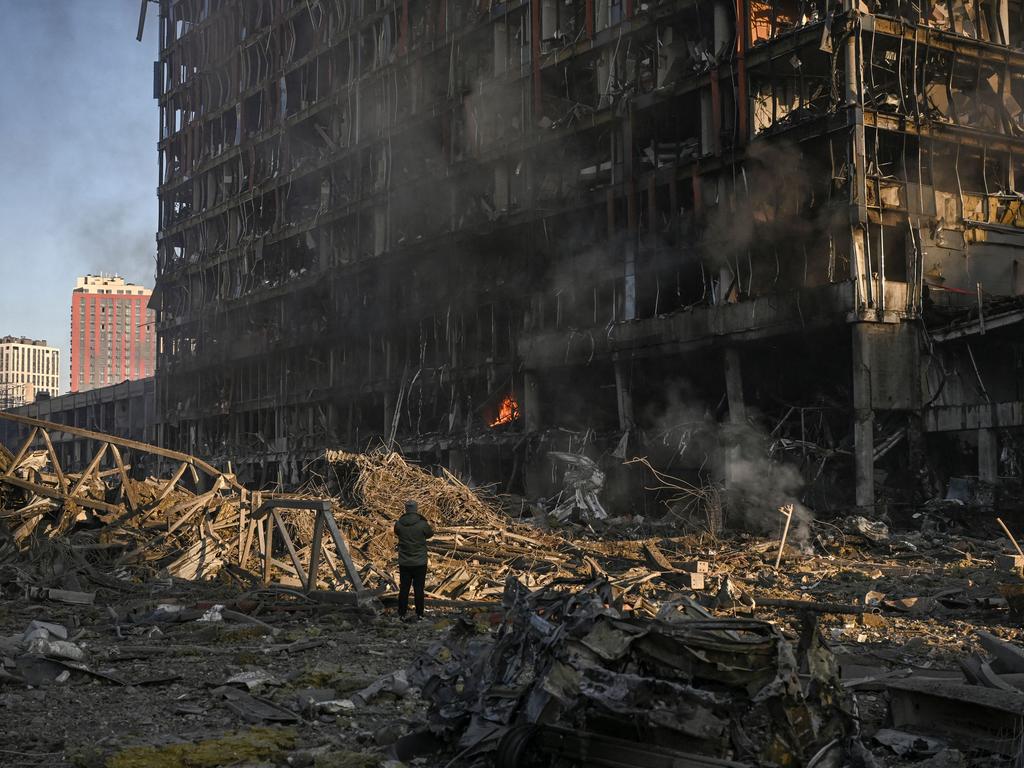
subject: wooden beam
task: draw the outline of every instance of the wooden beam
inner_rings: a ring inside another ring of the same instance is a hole
[[[126,468],[119,450],[115,445],[111,445],[111,452],[122,483],[123,494],[128,501],[129,511],[133,514],[138,508],[138,498],[128,476]]]
[[[238,562],[241,567],[244,561],[243,556],[245,546],[246,532],[248,520],[248,503],[245,498],[239,503],[238,510]]]
[[[68,483],[61,467],[51,440],[46,430],[40,430],[48,451],[53,468],[56,475],[58,484],[62,491],[67,493],[68,487]]]
[[[272,556],[273,522],[268,515],[259,521],[261,531],[263,532],[264,553],[263,582],[264,586],[269,585],[273,560]]]
[[[68,501],[74,501],[76,495],[81,489],[90,476],[98,467],[109,447],[108,443],[104,442],[97,451],[93,458],[75,485],[68,494]]]
[[[317,575],[322,544],[324,527],[324,523],[322,514],[318,512],[315,516],[313,533],[310,548],[310,552],[308,570],[308,578],[306,584],[306,592],[309,593],[315,589],[317,584]]]
[[[6,420],[32,427],[46,429],[51,432],[57,432],[113,444],[117,446],[187,463],[214,477],[224,475],[220,470],[200,459],[191,455],[132,440],[60,424],[0,411],[0,419]],[[237,489],[244,488],[233,478],[229,478],[228,483]]]
[[[187,469],[188,465],[187,461],[182,461],[176,471],[167,481],[153,500],[153,505],[157,504],[165,498],[184,474]]]
[[[253,539],[253,535],[259,525],[259,521],[249,518],[247,528],[244,537],[242,537],[244,541],[239,558],[239,566],[244,568],[249,556]]]
[[[339,530],[332,514],[328,512],[324,512],[323,516],[334,542],[336,551],[338,555],[342,560],[349,578],[352,582],[357,593],[361,594],[365,589],[360,576],[354,564],[344,539]]]
[[[39,430],[36,426],[31,431],[27,438],[13,458],[4,476],[5,477],[12,477],[14,472],[30,448]],[[0,413],[0,418],[6,414]]]
[[[303,575],[304,571],[300,559],[289,534],[288,533],[283,521],[278,512],[274,510],[271,515],[283,539],[291,560],[300,579],[303,583],[305,589],[308,579]]]
[[[54,487],[37,484],[14,477],[4,477],[3,482],[32,492],[38,495],[64,502],[70,501],[75,504],[113,514],[117,514],[123,511],[122,507],[99,500],[88,498],[77,498],[72,500],[62,491]]]
[[[218,478],[211,490],[184,503],[187,507],[185,512],[165,531],[152,538],[136,549],[120,558],[118,562],[122,563],[136,556],[154,545],[163,541],[193,517],[199,511],[205,508],[221,488],[222,478]]]

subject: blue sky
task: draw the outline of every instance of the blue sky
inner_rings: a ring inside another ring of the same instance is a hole
[[[0,334],[44,338],[61,349],[62,387],[67,386],[70,298],[76,275],[111,271],[151,287],[153,282],[155,255],[158,108],[152,97],[152,63],[157,56],[157,5],[149,4],[144,40],[135,41],[140,0],[0,0],[0,201]]]

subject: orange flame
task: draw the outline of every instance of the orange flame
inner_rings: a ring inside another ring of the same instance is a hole
[[[506,395],[501,404],[498,416],[490,425],[492,427],[510,423],[520,417],[518,404],[512,394]]]

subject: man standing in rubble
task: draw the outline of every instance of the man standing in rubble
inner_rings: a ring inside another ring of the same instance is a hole
[[[425,580],[427,569],[427,540],[432,537],[433,531],[426,519],[419,513],[417,503],[411,500],[406,500],[404,513],[394,525],[394,529],[398,542],[398,553],[400,577],[398,612],[399,618],[405,620],[408,609],[408,602],[410,587],[414,589],[416,621],[422,619],[424,614],[424,600]]]

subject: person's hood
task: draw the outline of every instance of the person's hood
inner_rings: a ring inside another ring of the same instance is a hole
[[[408,526],[414,525],[423,519],[421,515],[417,512],[405,512],[397,521],[399,525]]]

